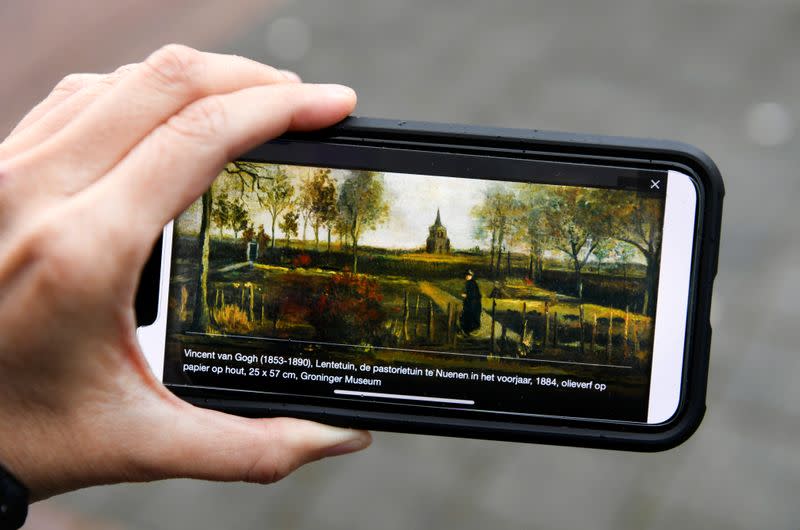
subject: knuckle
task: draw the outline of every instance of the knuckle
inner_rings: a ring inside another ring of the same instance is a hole
[[[30,255],[34,257],[45,277],[56,281],[59,289],[70,288],[82,288],[90,283],[99,285],[105,282],[103,274],[97,275],[102,271],[112,271],[114,263],[121,258],[119,245],[115,244],[115,237],[120,237],[111,230],[112,223],[102,222],[102,217],[96,215],[94,207],[73,202],[47,208],[31,225],[26,242]],[[65,223],[64,219],[69,219],[70,223]]]
[[[124,75],[129,73],[137,69],[140,65],[140,63],[130,63],[118,67],[113,73],[119,75]]]
[[[287,477],[301,465],[303,459],[297,450],[287,443],[286,423],[283,418],[272,418],[270,422],[270,428],[263,433],[263,437],[257,443],[258,451],[246,470],[245,481],[263,484],[269,484],[277,482]],[[268,451],[264,452],[262,447],[268,447]]]
[[[175,132],[184,137],[202,139],[209,139],[216,138],[224,132],[228,121],[226,108],[220,96],[215,96],[206,97],[191,104],[167,121],[167,126]]]
[[[74,306],[75,300],[79,299],[88,304],[94,303],[109,292],[128,292],[136,287],[119,274],[121,264],[131,263],[125,260],[129,257],[126,247],[117,242],[121,232],[115,233],[106,227],[90,230],[81,229],[96,221],[87,210],[61,206],[51,208],[30,221],[25,230],[16,234],[11,245],[13,255],[9,260],[12,268],[25,273],[30,285],[36,292],[48,293],[54,305],[58,299]],[[64,223],[64,219],[74,219],[74,223]]]
[[[118,82],[127,76],[132,72],[136,70],[139,64],[133,63],[120,66],[112,72],[102,76],[100,79],[100,81],[110,86],[116,85]]]
[[[12,198],[14,195],[12,187],[12,171],[9,167],[9,165],[4,159],[2,144],[0,144],[0,230],[8,223],[8,211]]]
[[[39,254],[47,260],[59,265],[70,265],[74,260],[74,256],[64,250],[69,247],[70,234],[64,228],[63,222],[58,221],[55,216],[48,216],[37,224],[36,228],[30,235],[28,242],[31,247],[40,250]]]
[[[275,463],[270,474],[268,478],[270,483],[274,483],[284,479],[290,475],[294,471],[295,467],[291,462],[285,461],[280,461]]]
[[[57,83],[52,92],[53,94],[57,94],[61,93],[70,94],[76,93],[86,85],[92,77],[90,74],[77,74],[73,73],[66,76]]]
[[[101,95],[118,85],[127,75],[135,69],[135,65],[124,65],[109,73],[98,76],[95,82],[85,88],[85,91],[96,97]]]
[[[96,83],[90,87],[87,87],[86,91],[90,92],[94,95],[99,95],[112,88],[118,83],[122,76],[118,75],[115,71],[115,73],[107,74],[99,77]]]
[[[65,250],[69,247],[64,238],[68,237],[60,224],[50,217],[37,222],[23,237],[18,247],[24,257],[24,261],[33,266],[38,273],[37,278],[46,286],[70,285],[74,283],[70,277],[76,273],[79,268],[75,266],[75,256]]]
[[[32,184],[36,184],[30,176],[36,173],[30,169],[34,162],[29,157],[11,152],[5,153],[0,143],[0,202],[4,205],[0,207],[0,218],[3,213],[10,214],[11,210],[30,211],[35,205],[31,192]],[[2,211],[7,205],[9,208],[7,212]],[[27,200],[21,201],[19,197],[23,197]]]
[[[175,44],[170,44],[161,48],[149,56],[144,63],[148,74],[160,84],[167,87],[172,87],[176,86],[184,88],[191,85],[195,73],[202,63],[202,55],[198,51],[186,46]]]
[[[8,185],[12,178],[12,174],[15,172],[11,168],[11,164],[4,160],[5,159],[0,158],[0,197],[4,196],[4,187]]]
[[[253,465],[247,473],[245,480],[247,482],[263,484],[270,484],[275,483],[287,477],[294,471],[295,467],[291,462],[281,458],[272,458],[262,457]]]

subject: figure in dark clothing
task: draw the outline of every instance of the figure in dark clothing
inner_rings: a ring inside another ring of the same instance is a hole
[[[465,274],[465,293],[462,294],[463,302],[463,310],[461,315],[460,324],[464,333],[469,334],[480,328],[480,321],[482,312],[481,299],[481,293],[477,282],[472,271],[468,270]]]

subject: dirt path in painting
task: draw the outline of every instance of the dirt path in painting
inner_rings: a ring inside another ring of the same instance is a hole
[[[223,273],[243,268],[252,264],[249,262],[239,262],[222,267],[218,268],[213,272],[219,273]]]
[[[251,264],[248,262],[240,262],[224,266],[216,269],[212,269],[212,273],[224,273],[235,270],[243,268]],[[173,274],[170,281],[177,283],[186,283],[195,280],[194,275],[186,274]]]
[[[425,281],[419,281],[418,285],[420,292],[430,298],[442,311],[446,313],[448,303],[455,305],[457,315],[459,314],[462,306],[462,301],[429,282]],[[472,337],[489,339],[491,336],[491,315],[489,311],[484,310],[481,319],[481,327],[473,333]],[[507,338],[518,343],[520,342],[520,335],[507,328],[506,333]],[[497,321],[495,324],[495,337],[498,338],[502,335],[502,326]]]
[[[460,300],[429,282],[425,281],[419,281],[418,286],[421,293],[429,297],[442,311],[446,313],[448,304],[453,304],[457,310],[463,304]]]

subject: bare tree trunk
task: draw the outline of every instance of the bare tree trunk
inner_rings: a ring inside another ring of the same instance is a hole
[[[559,343],[558,328],[558,312],[554,311],[553,316],[553,347],[557,347]]]
[[[331,242],[332,230],[329,226],[327,232],[327,252],[330,253],[331,251]]]
[[[428,338],[429,342],[433,343],[434,327],[434,318],[433,303],[432,299],[429,299],[428,306],[428,322],[427,326]]]
[[[496,239],[496,235],[493,230],[490,251],[490,277],[495,278],[494,271],[494,261],[495,251]]]
[[[416,339],[420,334],[419,310],[420,300],[420,295],[421,294],[417,293],[415,304],[414,315],[414,334]]]
[[[209,313],[207,299],[209,263],[210,255],[210,221],[213,202],[212,189],[210,189],[202,195],[202,207],[201,224],[198,238],[201,248],[201,256],[200,265],[196,282],[197,284],[194,307],[193,320],[192,326],[195,331],[206,332],[209,324]]]
[[[496,313],[496,300],[494,299],[492,300],[491,319],[491,323],[490,346],[490,350],[492,356],[495,352],[495,335]]]
[[[549,337],[550,318],[549,315],[549,303],[545,300],[544,307],[544,327],[542,341],[542,350],[544,351],[546,347]]]
[[[508,349],[507,326],[511,319],[512,312],[509,308],[506,312],[506,321],[505,319],[506,324],[501,323],[501,351],[505,353]]]
[[[251,323],[255,321],[254,314],[254,285],[250,282],[249,289],[249,320]]]
[[[447,323],[447,331],[446,336],[447,344],[450,344],[452,340],[452,334],[454,333],[453,329],[454,315],[454,307],[452,303],[448,302],[447,309],[448,318]]]
[[[655,313],[655,288],[658,281],[658,275],[659,273],[657,261],[653,258],[648,256],[647,260],[646,281],[645,291],[642,309],[642,313],[653,317]]]
[[[629,309],[626,305],[624,328],[623,339],[623,355],[626,359],[629,355],[629,346],[628,342],[629,334]]]
[[[495,268],[497,277],[500,277],[502,264],[502,255],[503,253],[502,240],[498,241],[498,246],[496,260],[496,266]]]
[[[408,327],[409,310],[408,293],[407,289],[404,293],[403,308],[402,334],[403,340],[407,342],[409,340]]]
[[[523,302],[521,315],[522,319],[521,326],[521,342],[524,343],[526,339],[528,322],[527,319],[527,306],[526,302]]]

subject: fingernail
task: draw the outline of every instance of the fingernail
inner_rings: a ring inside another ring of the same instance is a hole
[[[288,70],[280,70],[281,72],[290,82],[294,82],[298,83],[302,82],[302,80],[300,76],[296,73],[292,71]]]
[[[352,99],[356,97],[355,91],[351,88],[343,85],[333,84],[327,84],[323,85],[318,85],[332,97],[344,99]]]
[[[330,441],[328,447],[323,451],[324,457],[329,457],[341,455],[358,451],[364,449],[370,445],[372,439],[370,433],[366,431],[348,429],[326,426],[326,431],[329,431],[325,435]]]

